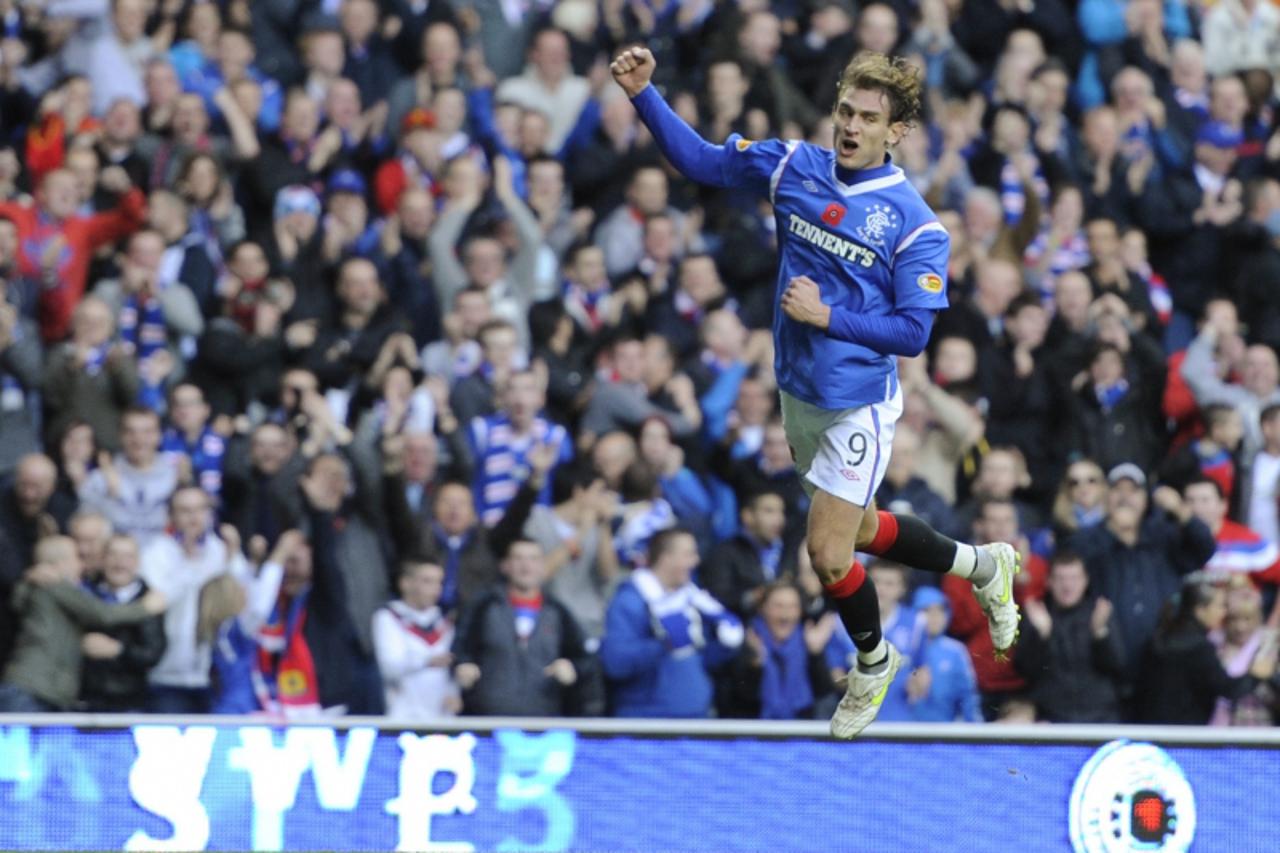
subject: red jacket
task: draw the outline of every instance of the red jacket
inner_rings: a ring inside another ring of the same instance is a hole
[[[1005,660],[996,660],[987,618],[976,601],[970,581],[953,575],[944,575],[941,587],[950,604],[951,618],[948,633],[962,641],[970,653],[979,689],[984,693],[998,693],[1019,691],[1027,688],[1026,680],[1014,668],[1012,649]],[[1032,554],[1014,587],[1014,598],[1020,604],[1029,598],[1042,599],[1047,578],[1047,562],[1041,557]]]
[[[88,268],[94,251],[101,246],[113,243],[137,230],[145,220],[146,198],[136,187],[125,195],[114,210],[87,216],[74,216],[59,224],[51,220],[36,207],[10,202],[0,202],[0,215],[13,220],[18,229],[19,247],[16,266],[19,273],[38,281],[43,277],[41,258],[51,242],[60,238],[65,243],[59,255],[57,284],[40,292],[39,319],[42,336],[47,343],[63,339],[69,330],[70,316],[85,290]]]

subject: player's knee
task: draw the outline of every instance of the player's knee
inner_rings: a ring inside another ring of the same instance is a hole
[[[847,573],[853,561],[853,548],[846,536],[828,537],[820,537],[811,535],[807,544],[809,556],[815,572],[824,585],[835,583]]]

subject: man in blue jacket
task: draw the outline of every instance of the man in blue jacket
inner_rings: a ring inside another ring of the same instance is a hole
[[[610,681],[613,715],[623,717],[706,717],[712,705],[713,685],[707,670],[728,661],[745,637],[740,621],[711,596],[691,581],[699,559],[694,535],[678,527],[656,533],[649,544],[649,567],[634,570],[627,582],[620,586],[609,606],[600,656],[604,671]]]

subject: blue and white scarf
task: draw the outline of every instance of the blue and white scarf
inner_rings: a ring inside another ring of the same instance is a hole
[[[752,624],[764,647],[760,693],[762,719],[788,720],[797,718],[800,712],[813,705],[814,698],[808,674],[808,654],[804,641],[802,627],[798,624],[785,640],[778,641],[769,630],[763,617],[757,616]]]

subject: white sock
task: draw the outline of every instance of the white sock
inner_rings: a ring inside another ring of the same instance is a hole
[[[885,641],[882,637],[878,644],[872,651],[868,652],[858,651],[857,657],[860,668],[866,672],[874,672],[879,670],[882,665],[887,665],[888,658],[887,649]]]
[[[958,544],[952,568],[947,573],[969,579],[975,587],[983,587],[990,583],[996,576],[996,564],[994,558],[988,550],[978,548],[972,545]]]
[[[962,543],[957,543],[956,551],[952,566],[946,573],[967,579],[972,576],[977,566],[978,552],[975,546]]]

